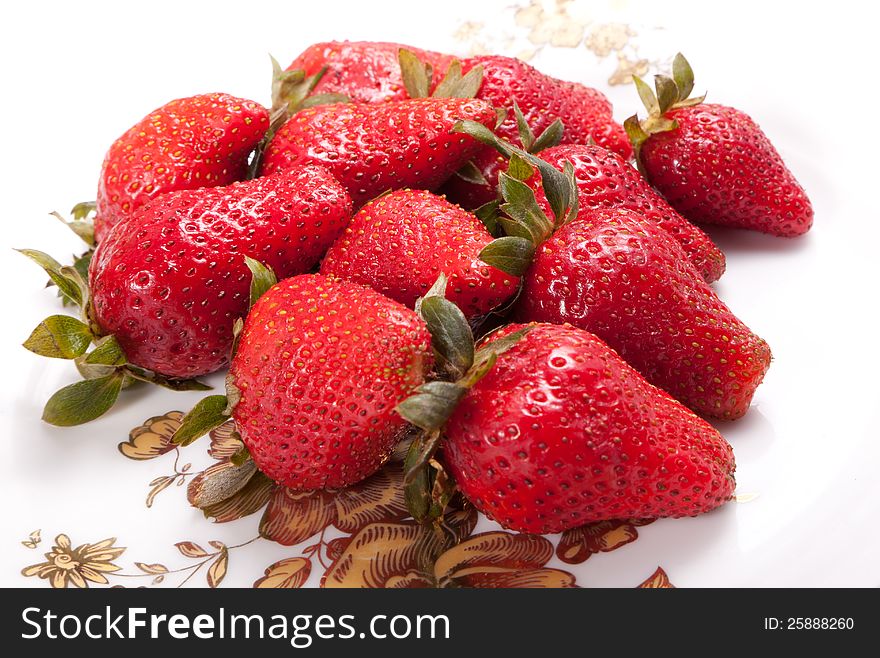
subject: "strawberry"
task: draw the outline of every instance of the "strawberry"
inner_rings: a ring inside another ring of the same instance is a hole
[[[705,97],[689,98],[694,82],[692,69],[683,56],[679,53],[674,60],[674,79],[656,75],[656,96],[642,80],[636,79],[640,94],[649,112],[649,117],[640,123],[635,115],[627,120],[627,128],[636,150],[639,164],[648,179],[682,215],[695,222],[750,229],[785,237],[797,236],[809,231],[813,220],[813,209],[806,194],[767,137],[751,117],[732,107],[702,102]]]
[[[152,112],[132,127],[113,143],[104,159],[99,183],[95,224],[96,237],[100,240],[112,226],[157,196],[173,191],[228,185],[245,177],[249,155],[261,140],[269,125],[269,114],[265,108],[254,102],[219,93],[213,93],[173,100]]]
[[[430,336],[423,322],[414,312],[368,288],[319,275],[300,275],[278,283],[259,298],[247,317],[228,380],[236,398],[232,412],[236,427],[259,470],[280,484],[297,491],[345,487],[368,477],[384,463],[407,425],[394,406],[422,382],[432,363]]]
[[[743,416],[770,363],[770,348],[728,309],[690,263],[679,245],[654,222],[629,209],[582,209],[577,219],[561,227],[539,247],[533,263],[524,277],[523,288],[515,313],[520,320],[571,324],[596,334],[653,383],[702,415],[725,419]]]
[[[410,187],[433,189],[437,187],[479,150],[480,144],[468,136],[451,133],[451,128],[460,119],[473,120],[485,126],[493,125],[496,117],[494,110],[485,102],[469,99],[425,98],[372,105],[341,103],[308,108],[296,114],[281,127],[267,146],[262,165],[262,176],[294,166],[311,162],[326,166],[348,190],[357,207],[386,190]]]
[[[404,100],[408,98],[404,85],[398,60],[399,49],[406,49],[416,54],[421,60],[429,63],[432,67],[433,84],[437,85],[452,60],[450,56],[401,44],[381,42],[353,42],[346,41],[317,43],[310,46],[295,59],[287,70],[302,70],[309,76],[318,74],[322,69],[326,69],[318,84],[314,88],[315,93],[335,93],[347,95],[353,102],[375,103],[393,100]]]
[[[89,268],[94,318],[103,333],[114,335],[129,362],[169,377],[194,377],[217,370],[227,363],[234,320],[247,312],[249,278],[244,256],[249,256],[272,267],[282,278],[305,272],[315,265],[346,225],[351,215],[351,201],[342,187],[321,167],[307,164],[273,176],[211,189],[177,191],[161,197],[116,226],[99,246]]]
[[[418,297],[425,295],[441,273],[449,278],[448,298],[462,309],[467,318],[484,315],[518,291],[519,279],[488,265],[480,259],[480,253],[493,241],[492,237],[477,217],[440,197],[423,190],[399,190],[368,202],[353,218],[345,232],[331,247],[321,265],[321,273],[335,276],[366,285],[412,308]]]
[[[577,184],[580,208],[624,208],[636,211],[644,218],[652,221],[665,230],[678,242],[687,255],[688,259],[708,283],[717,280],[725,270],[725,256],[705,233],[682,217],[620,156],[599,146],[571,145],[561,145],[542,150],[539,157],[561,171],[565,162],[572,163]],[[545,211],[550,210],[542,189],[541,177],[536,174],[526,182],[535,190],[537,199]]]
[[[498,358],[493,368],[463,397],[445,427],[444,460],[462,492],[482,512],[511,530],[536,533],[554,533],[595,521],[613,519],[693,516],[713,509],[733,497],[735,463],[731,447],[715,429],[660,390],[652,386],[597,337],[576,327],[538,324]],[[525,327],[514,324],[489,337],[488,346]]]
[[[508,115],[495,132],[501,138],[511,142],[521,141],[525,150],[534,151],[552,144],[536,142],[534,136],[525,134],[522,128],[523,121],[536,134],[541,134],[551,126],[556,119],[560,119],[565,129],[556,140],[566,144],[584,144],[594,141],[628,159],[633,154],[622,127],[613,120],[611,102],[600,92],[577,83],[558,80],[517,59],[500,56],[483,56],[464,60],[461,67],[466,71],[478,66],[482,68],[482,84],[475,97],[487,101],[497,108],[507,108]],[[468,208],[474,208],[495,199],[498,171],[503,162],[495,151],[487,147],[474,157],[472,173],[452,177],[444,189],[451,199]]]

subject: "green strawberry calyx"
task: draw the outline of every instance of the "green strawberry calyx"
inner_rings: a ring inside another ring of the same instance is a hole
[[[460,61],[456,58],[452,61],[447,70],[444,77],[433,91],[430,90],[433,73],[432,67],[429,63],[422,61],[414,52],[402,47],[398,52],[398,58],[405,89],[410,98],[474,98],[482,85],[483,73],[483,65],[477,65],[463,75]]]
[[[280,127],[298,112],[311,107],[337,103],[352,103],[351,98],[343,94],[335,93],[312,93],[326,73],[328,67],[324,67],[309,77],[302,69],[286,70],[282,69],[277,59],[270,55],[272,70],[270,121],[269,128],[255,149],[249,164],[247,178],[251,179],[258,176],[265,149]]]
[[[87,276],[88,269],[96,244],[94,222],[97,206],[95,201],[77,203],[70,211],[70,218],[66,218],[56,211],[51,212],[50,216],[56,219],[66,226],[87,245],[87,249],[79,255],[74,255],[72,264],[84,280]],[[72,305],[72,301],[59,289],[58,294],[64,306]],[[48,285],[55,285],[51,278]]]
[[[515,345],[530,329],[522,329],[483,347],[476,346],[472,331],[462,311],[452,302],[445,298],[447,277],[442,273],[433,286],[416,304],[415,311],[425,322],[431,335],[436,365],[436,378],[417,387],[412,394],[397,405],[396,410],[403,418],[420,430],[411,443],[404,461],[404,492],[410,514],[419,522],[432,521],[442,518],[446,504],[438,501],[451,499],[451,493],[441,486],[442,495],[438,496],[437,482],[451,482],[443,473],[442,466],[433,458],[441,442],[444,427],[460,401],[474,385],[488,373],[501,355]]]
[[[42,418],[47,423],[58,426],[74,426],[96,419],[108,411],[116,402],[122,390],[138,382],[150,383],[176,391],[207,391],[212,387],[196,379],[170,378],[130,363],[123,349],[113,335],[104,333],[92,316],[90,293],[85,275],[74,266],[63,266],[50,256],[37,250],[23,249],[19,251],[44,269],[66,303],[80,309],[79,317],[64,315],[53,315],[40,322],[23,344],[26,349],[44,357],[72,360],[83,380],[62,388],[52,395],[45,405]],[[254,300],[275,282],[272,270],[245,256],[245,261],[252,273],[251,296]],[[242,325],[239,319],[232,330],[236,339]],[[233,350],[237,342],[234,338]]]
[[[639,154],[642,146],[651,135],[678,129],[678,123],[672,118],[665,115],[672,110],[698,105],[705,100],[706,95],[690,98],[694,85],[694,74],[688,60],[679,52],[673,60],[673,76],[654,75],[655,88],[654,90],[638,76],[633,75],[633,81],[648,114],[646,118],[640,121],[637,114],[630,117],[624,122],[624,127],[633,146],[637,161],[640,162]]]
[[[557,230],[577,216],[579,210],[577,186],[572,163],[565,162],[561,171],[534,154],[513,145],[497,136],[483,125],[472,121],[458,121],[452,131],[466,133],[485,144],[493,147],[509,159],[508,170],[499,175],[499,192],[501,199],[481,206],[475,212],[493,236],[500,229],[506,234],[484,247],[479,256],[484,262],[513,276],[521,276],[530,266],[536,249]],[[541,182],[552,216],[548,216],[538,203],[533,189],[526,182],[537,173],[541,178]]]

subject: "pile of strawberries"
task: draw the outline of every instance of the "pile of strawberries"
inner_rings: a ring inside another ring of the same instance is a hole
[[[124,389],[142,380],[179,390],[207,389],[197,378],[229,366],[225,395],[208,395],[187,415],[173,440],[184,446],[232,417],[245,447],[232,461],[296,491],[344,488],[372,475],[395,450],[406,450],[406,499],[415,520],[439,524],[452,498],[462,498],[508,529],[549,534],[603,519],[673,517],[700,514],[731,500],[735,487],[733,450],[706,418],[732,420],[744,415],[772,360],[769,346],[734,315],[709,285],[725,271],[724,255],[698,226],[709,222],[790,237],[805,233],[813,222],[810,202],[765,135],[744,112],[691,97],[694,73],[680,54],[670,76],[656,76],[655,90],[635,79],[646,113],[616,124],[609,101],[597,90],[548,76],[521,61],[496,55],[464,59],[390,43],[346,42],[313,44],[284,71],[274,60],[273,107],[219,93],[177,99],[153,111],[113,143],[102,166],[96,203],[78,205],[68,223],[92,248],[69,267],[36,250],[22,251],[45,268],[65,302],[80,307],[81,316],[55,315],[41,322],[24,345],[40,355],[73,360],[85,379],[58,391],[46,405],[43,419],[58,426],[87,422],[109,410]],[[216,485],[236,492],[234,477]]]

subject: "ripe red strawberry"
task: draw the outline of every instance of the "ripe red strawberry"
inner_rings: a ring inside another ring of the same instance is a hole
[[[491,127],[497,115],[486,102],[470,99],[423,98],[375,105],[341,103],[310,108],[297,113],[280,128],[267,147],[262,165],[262,176],[308,162],[325,165],[350,193],[356,207],[385,191],[410,187],[434,190],[482,147],[469,136],[450,132],[457,120],[468,119]]]
[[[277,175],[233,184],[228,187],[178,191],[162,196],[118,224],[100,244],[92,260],[89,273],[94,319],[104,334],[114,334],[129,362],[169,377],[195,377],[219,369],[228,362],[234,320],[246,314],[251,277],[243,257],[248,256],[271,267],[280,279],[310,270],[345,227],[353,210],[347,193],[324,168],[312,165],[294,168]]]
[[[592,141],[628,159],[633,153],[622,127],[613,120],[611,102],[600,92],[577,83],[558,80],[517,59],[500,56],[482,56],[463,61],[463,70],[467,71],[476,66],[483,67],[483,82],[476,96],[487,101],[497,108],[508,109],[508,116],[495,132],[501,138],[516,144],[521,143],[513,102],[517,104],[526,122],[538,136],[558,118],[564,125],[561,144],[585,144]],[[476,183],[457,176],[451,178],[444,189],[450,198],[466,208],[474,208],[495,199],[499,170],[505,163],[499,154],[490,148],[485,148],[474,157],[473,161],[486,183]],[[532,144],[521,144],[530,151]]]
[[[302,69],[309,76],[314,75],[326,68],[324,75],[314,89],[315,94],[336,93],[346,95],[356,102],[373,103],[395,100],[406,100],[408,96],[404,87],[398,57],[401,48],[407,49],[432,66],[433,84],[437,84],[453,59],[450,55],[424,50],[401,44],[382,42],[345,42],[324,42],[311,45],[293,61],[288,70]]]
[[[236,427],[259,469],[277,482],[296,491],[346,487],[374,473],[389,456],[408,423],[395,411],[396,404],[422,383],[432,364],[431,339],[424,322],[412,311],[364,286],[318,275],[300,275],[281,282],[268,290],[250,310],[230,371],[230,381],[240,396],[232,412]]]
[[[691,262],[707,282],[716,281],[725,270],[725,256],[705,233],[682,217],[640,176],[638,172],[618,155],[598,146],[572,145],[562,145],[542,150],[539,157],[561,171],[565,162],[572,162],[578,189],[579,204],[581,209],[596,208],[624,208],[636,211],[644,218],[654,222],[669,233],[681,246]],[[536,198],[545,210],[550,211],[542,187],[541,177],[537,173],[526,182],[536,191]]]
[[[766,343],[747,328],[720,300],[687,259],[678,244],[662,229],[636,212],[624,209],[594,209],[580,212],[578,219],[562,227],[538,248],[533,265],[523,278],[523,290],[515,313],[520,320],[570,324],[595,333],[652,382],[701,415],[727,419],[739,418],[746,410],[770,363],[771,353]]]
[[[745,228],[785,237],[797,236],[809,231],[813,220],[813,210],[808,197],[767,137],[751,117],[736,109],[722,105],[702,103],[703,97],[693,99],[687,98],[693,87],[693,73],[685,59],[679,54],[674,62],[675,80],[657,75],[657,96],[640,80],[640,93],[650,113],[648,118],[640,124],[635,116],[626,123],[636,148],[640,165],[648,179],[682,215],[695,222]]]
[[[653,387],[596,336],[574,327],[539,324],[499,358],[493,368],[465,395],[447,423],[443,449],[446,464],[462,492],[481,511],[507,528],[523,532],[555,533],[591,522],[610,519],[693,516],[713,509],[733,497],[735,463],[731,447],[715,429],[659,389]],[[514,324],[489,337],[489,345],[523,326]]]
[[[520,279],[488,265],[479,258],[480,252],[494,240],[477,217],[440,197],[426,191],[416,190],[399,190],[370,201],[353,218],[345,232],[331,247],[321,265],[321,274],[333,275],[368,286],[412,308],[418,297],[425,295],[441,273],[448,277],[447,298],[458,306],[467,317],[480,316],[489,312],[515,293]]]
[[[159,195],[178,190],[228,185],[245,177],[249,156],[269,127],[269,114],[265,108],[254,102],[219,93],[213,93],[174,100],[153,111],[127,131],[112,144],[104,159],[99,183],[95,224],[96,236],[99,241],[113,225]]]

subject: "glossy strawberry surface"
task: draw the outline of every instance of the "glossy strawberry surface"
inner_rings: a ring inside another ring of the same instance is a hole
[[[239,432],[261,472],[294,491],[346,487],[370,475],[384,463],[407,425],[394,407],[423,381],[432,364],[431,339],[424,322],[412,311],[365,286],[317,275],[301,275],[282,281],[265,293],[249,312],[229,377],[241,394],[232,414]]]
[[[417,298],[424,295],[442,273],[448,277],[446,297],[458,305],[467,317],[483,315],[502,303],[516,292],[520,278],[504,273],[480,260],[478,254],[493,239],[478,218],[442,197],[420,190],[399,190],[370,201],[356,214],[342,236],[331,247],[321,265],[321,272],[367,285],[412,308]]]
[[[507,528],[523,532],[554,533],[599,520],[690,516],[706,512],[724,503],[733,496],[735,463],[731,447],[713,427],[660,390],[651,385],[596,336],[571,326],[539,324],[500,358],[492,369],[464,398],[447,424],[444,459],[462,492],[481,511]],[[522,327],[513,324],[490,337],[490,341]]]
[[[287,70],[301,69],[310,77],[326,67],[324,74],[313,93],[339,93],[347,96],[356,102],[375,103],[393,100],[404,100],[409,98],[403,83],[398,57],[399,50],[403,48],[415,53],[421,61],[428,63],[433,67],[433,85],[441,80],[453,58],[451,56],[398,43],[359,41],[336,41],[312,44],[293,61]]]
[[[131,363],[171,377],[193,377],[217,370],[228,362],[234,320],[247,314],[251,276],[243,258],[247,255],[273,268],[279,279],[310,270],[344,229],[352,213],[351,198],[324,168],[311,165],[289,170],[278,175],[216,188],[173,192],[160,197],[114,227],[99,246],[91,262],[89,277],[95,319],[105,334],[114,334]]]
[[[523,289],[515,313],[522,320],[559,323],[567,322],[598,335],[656,386],[661,387],[696,412],[713,418],[734,419],[744,414],[771,361],[770,347],[729,310],[689,263],[681,249],[662,229],[636,212],[622,209],[601,209],[581,213],[578,219],[561,228],[539,248],[533,265],[525,275]]]
[[[651,135],[641,148],[641,160],[649,180],[681,214],[695,222],[751,229],[785,237],[798,236],[810,230],[814,214],[809,198],[760,127],[746,114],[733,108],[715,104],[700,104],[695,106],[671,111],[665,116],[678,122],[678,129]]]
[[[159,195],[178,190],[228,185],[245,177],[249,155],[262,138],[269,126],[269,112],[258,103],[221,93],[194,96],[174,100],[153,111],[118,138],[109,149],[103,162],[97,197],[96,233],[99,240],[116,223]]]
[[[691,262],[708,282],[716,281],[725,271],[725,258],[723,253],[704,232],[683,217],[659,194],[645,181],[635,168],[616,154],[598,146],[580,145],[562,145],[546,149],[539,154],[541,158],[561,171],[565,162],[573,164],[578,190],[579,205],[581,209],[604,208],[623,208],[635,211],[660,226],[680,244]],[[542,189],[541,177],[536,174],[528,182],[535,190],[539,201],[548,213],[550,208]]]
[[[444,99],[424,98],[373,105],[361,104],[337,104],[314,107],[297,113],[281,127],[267,147],[262,167],[264,175],[309,162],[325,165],[348,190],[357,206],[385,191],[410,187],[425,189],[435,189],[483,146],[468,136],[450,131],[458,120],[473,120],[490,127],[497,119],[494,110],[486,102],[470,99]]]
[[[487,101],[497,108],[505,108],[509,114],[495,132],[498,136],[516,145],[521,145],[512,103],[516,102],[536,136],[557,119],[562,119],[564,129],[561,144],[586,144],[592,142],[609,149],[628,159],[633,152],[622,126],[613,120],[611,103],[601,92],[577,83],[559,80],[543,73],[521,60],[500,56],[482,56],[463,60],[463,70],[479,65],[483,67],[483,82],[476,97]],[[485,147],[472,159],[488,184],[475,184],[458,177],[451,178],[445,189],[451,199],[471,209],[494,199],[496,195],[497,178],[503,159],[492,147]]]

